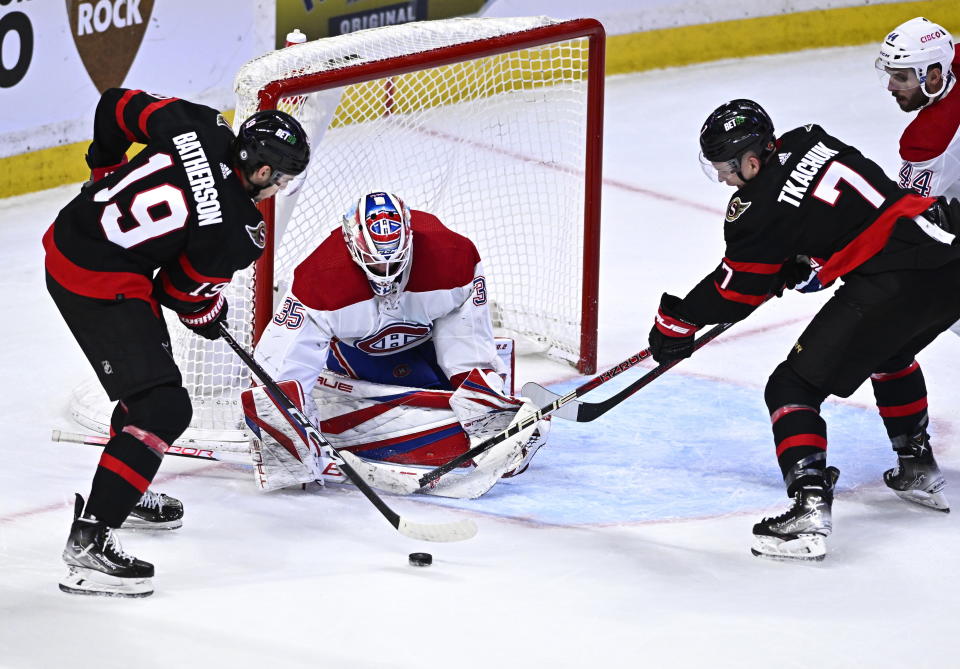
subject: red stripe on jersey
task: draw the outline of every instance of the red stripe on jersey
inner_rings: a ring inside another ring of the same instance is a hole
[[[180,290],[173,285],[167,272],[162,270],[157,276],[160,280],[161,288],[167,295],[181,301],[190,302],[204,302],[211,299],[206,296],[189,294]]]
[[[329,345],[331,351],[338,362],[341,366],[351,378],[358,379],[360,378],[358,374],[352,368],[340,349],[338,339],[332,339]]]
[[[185,252],[178,257],[178,262],[182,270],[187,276],[198,284],[205,283],[210,283],[214,284],[221,283],[226,283],[230,281],[232,277],[215,277],[205,275],[194,268],[187,257]]]
[[[915,194],[908,194],[893,204],[844,247],[831,256],[819,273],[820,284],[826,285],[855,269],[881,251],[888,241],[892,233],[893,227],[901,217],[914,218],[934,204],[935,198],[925,198]]]
[[[896,372],[884,373],[875,373],[871,375],[871,380],[878,382],[883,382],[898,379],[911,374],[919,368],[918,362],[915,359],[910,365]]]
[[[149,481],[120,460],[106,453],[103,453],[99,462],[99,466],[111,471],[119,476],[141,493],[145,492],[149,486]]]
[[[878,406],[879,414],[884,418],[902,417],[912,415],[926,410],[928,406],[928,402],[926,397],[907,404],[891,406]]]
[[[808,446],[824,450],[827,448],[827,439],[822,435],[807,433],[809,434],[799,434],[786,438],[777,445],[776,454],[778,457],[786,450],[792,447],[803,446]]]
[[[55,243],[52,224],[43,237],[43,246],[46,252],[45,265],[46,270],[56,282],[69,291],[85,297],[106,300],[116,300],[118,295],[122,295],[127,299],[140,299],[149,303],[155,314],[159,315],[159,307],[152,296],[152,282],[144,275],[133,273],[88,270],[75,264],[60,252]]]
[[[171,103],[179,100],[179,98],[170,98],[158,101],[147,105],[138,118],[138,124],[141,131],[145,136],[149,137],[146,126],[150,116],[155,111]]]
[[[131,142],[137,142],[138,140],[129,129],[124,120],[124,110],[130,99],[136,95],[142,93],[142,91],[133,89],[128,89],[123,95],[116,105],[115,112],[116,120],[119,127],[127,139]]]
[[[747,272],[757,274],[776,274],[783,266],[783,264],[765,263],[741,262],[733,261],[728,258],[724,257],[722,262],[727,266],[735,271]]]
[[[766,296],[750,295],[722,288],[719,283],[715,281],[714,284],[721,297],[730,301],[746,304],[753,306],[757,306],[765,302]]]

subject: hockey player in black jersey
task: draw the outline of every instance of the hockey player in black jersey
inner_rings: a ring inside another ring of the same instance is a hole
[[[798,127],[776,138],[772,121],[759,104],[749,100],[734,100],[716,109],[706,121],[700,133],[701,162],[709,177],[737,188],[727,207],[724,231],[726,247],[723,261],[682,299],[664,293],[649,340],[652,354],[659,363],[690,356],[696,329],[709,323],[732,322],[745,318],[772,294],[780,294],[784,287],[810,292],[843,280],[840,287],[809,324],[784,361],[772,373],[765,389],[779,464],[793,507],[782,515],[755,524],[753,554],[785,559],[822,559],[826,552],[824,537],[830,534],[833,487],[839,472],[826,464],[827,432],[819,407],[828,395],[847,397],[870,377],[881,415],[898,458],[898,465],[884,474],[884,482],[902,497],[944,511],[950,510],[942,491],[944,481],[929,445],[926,389],[915,355],[960,317],[960,202],[924,197],[896,186],[876,164],[817,125]]]
[[[104,93],[96,109],[93,139],[86,157],[92,175],[77,197],[64,207],[43,237],[47,288],[107,393],[117,403],[111,422],[111,437],[102,454],[85,507],[79,494],[64,557],[70,571],[59,587],[68,593],[143,596],[152,593],[153,566],[124,553],[112,531],[125,525],[178,527],[183,508],[177,500],[147,490],[166,449],[189,426],[193,407],[174,360],[161,306],[173,311],[182,323],[199,335],[214,340],[228,309],[222,292],[235,272],[248,266],[261,255],[264,245],[264,222],[254,203],[271,196],[306,168],[310,156],[307,135],[296,120],[280,111],[260,111],[243,122],[236,137],[217,110],[176,98],[162,97],[137,90],[111,89]],[[125,155],[133,141],[147,145],[128,163]]]

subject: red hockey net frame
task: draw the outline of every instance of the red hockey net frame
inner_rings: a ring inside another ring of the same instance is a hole
[[[594,19],[577,19],[511,34],[433,49],[396,58],[359,64],[346,69],[312,73],[271,82],[258,91],[258,109],[277,109],[283,99],[377,79],[407,74],[430,67],[437,67],[578,38],[588,38],[588,53],[584,182],[582,280],[579,360],[575,364],[580,373],[589,374],[596,372],[598,311],[599,270],[605,47],[605,34],[602,25]],[[253,341],[256,342],[274,314],[273,298],[275,237],[275,202],[271,199],[259,204],[267,227],[266,244],[263,255],[254,266]]]

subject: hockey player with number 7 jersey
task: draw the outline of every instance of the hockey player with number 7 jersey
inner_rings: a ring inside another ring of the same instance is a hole
[[[123,88],[104,91],[95,114],[93,140],[86,155],[92,178],[62,210],[43,237],[47,288],[115,408],[111,421],[111,436],[99,462],[86,505],[77,494],[74,520],[63,556],[70,570],[60,589],[77,594],[144,596],[152,592],[153,565],[123,552],[112,530],[128,524],[132,510],[143,528],[178,527],[183,510],[179,502],[147,490],[167,449],[189,425],[193,408],[173,356],[163,311],[166,306],[194,333],[214,340],[228,309],[222,293],[234,273],[256,261],[264,248],[264,224],[254,202],[270,196],[305,169],[310,154],[306,134],[295,119],[277,111],[260,111],[242,123],[238,137],[215,109],[183,100]],[[134,141],[146,145],[129,163],[124,155]]]
[[[383,191],[363,195],[344,216],[341,224],[295,270],[292,285],[256,347],[255,356],[273,378],[286,381],[282,385],[295,403],[303,405],[333,445],[370,461],[429,467],[442,464],[468,449],[471,441],[495,434],[535,407],[504,392],[487,299],[486,282],[478,252],[470,240],[450,230],[431,214],[409,209],[399,197]],[[268,489],[321,478],[332,470],[307,458],[308,449],[261,388],[243,393],[247,421],[253,431],[258,485]],[[452,473],[432,492],[454,496],[477,497],[502,475],[521,472],[544,441],[547,425],[545,421],[478,458],[474,482],[482,475],[488,485],[453,485],[471,472]]]
[[[783,514],[754,525],[754,554],[783,559],[822,559],[826,553],[825,537],[832,531],[831,508],[837,469],[827,466],[827,429],[819,408],[828,395],[847,397],[870,377],[881,414],[898,458],[897,467],[884,473],[884,482],[901,497],[942,511],[949,508],[942,492],[944,481],[930,450],[926,394],[915,356],[960,316],[960,202],[924,197],[897,187],[875,162],[813,123],[775,136],[772,119],[757,102],[740,99],[721,105],[705,121],[700,136],[702,166],[710,178],[736,188],[727,208],[723,233],[726,246],[723,261],[682,298],[664,294],[649,338],[652,356],[661,363],[690,356],[696,330],[705,324],[740,321],[785,285],[808,293],[842,279],[841,285],[808,325],[786,359],[772,372],[765,390],[780,471],[794,506]]]

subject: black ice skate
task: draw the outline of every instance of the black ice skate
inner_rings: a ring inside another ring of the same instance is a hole
[[[62,591],[73,594],[130,597],[145,597],[153,594],[152,578],[154,574],[154,565],[124,553],[112,528],[92,518],[84,518],[80,516],[84,505],[83,498],[77,493],[75,502],[74,521],[62,556],[69,569],[68,575],[58,584]]]
[[[184,513],[181,501],[162,493],[157,493],[148,489],[143,495],[122,525],[120,529],[153,530],[172,530],[181,527]]]
[[[949,503],[942,491],[946,482],[934,458],[927,432],[923,430],[916,435],[894,439],[894,449],[898,457],[897,466],[885,472],[883,476],[884,482],[902,499],[944,512],[950,512]]]
[[[793,506],[786,512],[776,517],[766,518],[753,526],[754,544],[751,550],[753,555],[775,559],[787,560],[822,561],[826,554],[826,538],[832,531],[832,506],[834,485],[839,476],[839,469],[827,466],[822,481],[804,485],[795,493]]]

